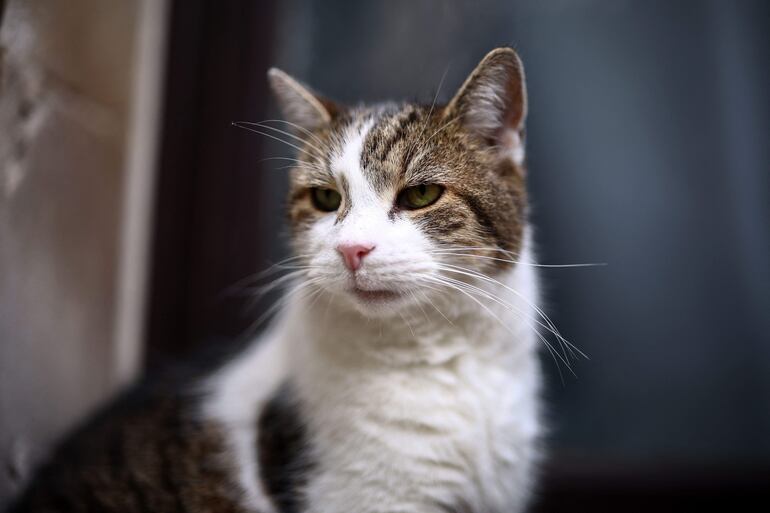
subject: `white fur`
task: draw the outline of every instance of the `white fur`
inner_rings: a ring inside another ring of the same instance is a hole
[[[251,350],[228,365],[207,385],[212,389],[204,413],[224,426],[235,458],[235,469],[248,505],[262,512],[274,511],[259,481],[254,450],[256,419],[261,406],[283,380],[290,378],[297,388],[318,465],[306,491],[308,513],[445,512],[442,508],[467,506],[473,512],[497,513],[522,511],[529,495],[540,427],[538,411],[539,370],[535,353],[534,306],[537,302],[537,282],[532,266],[518,264],[500,278],[501,284],[480,285],[512,306],[483,301],[484,306],[457,291],[437,295],[415,276],[437,274],[429,240],[409,220],[387,219],[394,192],[375,193],[359,166],[362,143],[370,124],[350,128],[341,151],[331,162],[335,176],[346,176],[351,190],[351,210],[343,221],[335,224],[336,214],[330,214],[314,226],[305,252],[312,254],[310,278],[324,291],[320,297],[292,294],[279,318]],[[376,244],[354,281],[334,247],[342,241]],[[388,305],[364,305],[349,293],[350,286],[401,291],[404,297]],[[520,260],[530,261],[528,241]]]
[[[234,461],[233,468],[245,505],[260,513],[272,513],[276,511],[258,478],[258,469],[255,448],[255,428],[260,410],[284,379],[288,369],[285,343],[279,321],[273,329],[264,334],[247,352],[232,362],[210,382],[203,385],[211,392],[203,406],[203,415],[218,422],[227,433],[228,452],[223,457]]]

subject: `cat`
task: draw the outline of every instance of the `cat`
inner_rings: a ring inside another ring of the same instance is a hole
[[[525,509],[531,496],[541,452],[540,371],[537,356],[539,302],[525,184],[524,122],[528,111],[523,66],[514,50],[500,47],[486,55],[447,104],[387,103],[349,107],[327,100],[277,68],[267,76],[286,119],[281,129],[268,122],[241,125],[257,132],[282,137],[298,150],[291,171],[287,214],[294,256],[282,264],[291,272],[276,282],[289,285],[271,325],[248,347],[206,375],[135,390],[66,441],[20,498],[13,511],[340,513],[410,512],[515,513]]]

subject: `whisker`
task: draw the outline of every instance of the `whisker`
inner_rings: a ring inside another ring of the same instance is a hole
[[[425,276],[425,278],[458,291],[467,296],[481,307],[507,331],[514,336],[516,335],[497,315],[470,293],[461,287],[451,283],[446,282],[442,279],[430,276]],[[561,373],[558,361],[561,360],[570,371],[574,375],[569,362],[553,349],[550,343],[536,330],[534,330],[535,333],[544,344],[553,358],[561,377]]]
[[[299,125],[294,123],[287,120],[279,119],[269,119],[259,122],[262,123],[267,123],[274,122],[283,123],[293,127],[305,133],[311,137],[323,147],[325,144],[318,136],[311,131]]]
[[[449,70],[449,66],[448,64],[444,71],[440,80],[435,94],[434,95],[429,111],[422,126],[421,132],[420,133],[416,140],[421,139],[424,134],[434,110],[436,103],[445,79],[447,74]]]
[[[323,319],[324,323],[325,323],[328,317],[329,310],[332,302],[333,297],[332,294],[328,294],[329,297],[326,306],[324,310]]]
[[[312,163],[293,158],[280,156],[274,157],[269,157],[259,160],[260,163],[268,161],[277,160],[281,160],[293,162],[296,164],[293,166],[287,166],[290,167],[294,167],[305,168],[311,170],[320,171],[324,171],[323,167],[319,165]],[[286,169],[284,167],[277,169]]]
[[[316,155],[314,155],[306,150],[294,144],[274,135],[243,125],[238,122],[233,122],[232,125],[245,130],[249,131],[268,137],[277,141],[283,143],[312,158],[319,157]]]
[[[436,136],[444,130],[446,129],[461,118],[459,115],[454,117],[435,131],[433,133],[423,144],[426,145]]]
[[[409,328],[410,331],[414,339],[416,336],[414,330],[413,330],[411,325],[407,319],[399,309],[399,314]]]
[[[303,281],[298,284],[291,290],[285,294],[277,301],[267,309],[253,322],[247,327],[242,336],[247,337],[253,336],[261,325],[278,311],[286,306],[290,299],[301,292],[305,292],[314,286],[316,282],[310,281]],[[319,287],[313,291],[312,289],[310,293],[315,293],[323,290]]]
[[[288,273],[260,287],[255,288],[250,294],[252,297],[250,307],[256,306],[261,298],[265,297],[270,292],[288,285],[295,283],[298,279],[302,278],[309,283],[314,283],[318,281],[314,278],[307,278],[306,273],[308,272],[304,269]]]
[[[451,248],[444,248],[428,252],[433,255],[446,255],[467,257],[483,259],[541,268],[570,268],[593,267],[601,267],[609,265],[603,262],[575,263],[565,264],[543,264],[527,262],[511,259],[507,259],[476,254],[469,252],[473,250],[486,251],[496,251],[513,255],[509,251],[498,248],[490,247],[460,247],[455,249]]]
[[[529,327],[536,330],[536,328],[528,323],[534,323],[539,325],[556,336],[562,350],[567,351],[561,341],[559,334],[553,330],[549,328],[539,321],[527,315],[519,309],[490,292],[483,289],[452,278],[445,277],[443,278],[458,286],[463,287],[484,297],[491,300],[515,314],[519,316],[525,321],[527,321]],[[566,352],[563,357],[567,358]]]
[[[254,281],[258,280],[282,270],[287,269],[286,265],[297,260],[305,258],[310,258],[315,255],[307,254],[303,254],[301,255],[296,255],[283,259],[256,273],[248,276],[238,281],[230,287],[237,286],[246,282]]]
[[[555,335],[561,344],[564,343],[569,348],[571,353],[573,348],[581,353],[582,357],[589,358],[578,349],[565,338],[564,338],[545,312],[530,302],[522,295],[517,291],[498,281],[480,272],[458,266],[454,266],[450,264],[444,264],[449,267],[444,269],[448,271],[466,275],[486,281],[503,287],[516,295],[530,307],[538,313],[549,326],[544,325],[539,321],[533,320]]]
[[[430,319],[422,306],[421,302],[417,299],[416,293],[412,290],[409,290],[410,294],[415,301],[418,307],[422,312],[425,318],[426,322],[430,322]]]
[[[319,293],[314,295],[314,296],[315,297],[311,296],[304,298],[306,300],[311,298],[309,297],[313,297],[313,300],[308,304],[306,308],[309,310],[311,310],[317,301],[323,296],[324,292],[325,292],[323,288],[320,287],[317,289]]]
[[[531,302],[519,292],[503,283],[480,272],[454,265],[448,264],[444,264],[448,271],[462,274],[498,285],[514,294],[518,297],[539,314],[552,330],[555,336],[568,346],[576,351],[584,358],[589,359],[587,355],[561,335],[559,331],[545,312],[536,305]]]
[[[427,294],[423,292],[421,294],[428,303],[451,325],[454,326],[454,324],[435,304],[430,298],[428,294]],[[427,287],[435,290],[439,290],[432,287]]]
[[[419,144],[423,144],[421,140],[429,123],[446,76],[449,70],[449,65],[447,65],[440,80],[427,115],[422,125],[420,133],[413,141],[406,152],[405,162],[411,162],[413,154],[416,148]]]
[[[552,329],[538,320],[527,315],[519,309],[488,291],[464,282],[463,282],[444,276],[440,278],[446,280],[451,284],[457,287],[463,287],[467,289],[471,292],[476,293],[495,302],[520,317],[527,322],[529,327],[535,330],[537,329],[529,323],[534,323],[542,327],[556,336],[562,350],[569,350],[574,359],[574,354],[569,347],[565,347],[561,340],[563,338],[557,330]],[[431,278],[435,279],[435,277],[421,275],[417,278]],[[438,290],[424,283],[424,286],[433,290]],[[548,345],[547,341],[543,340],[544,343]],[[538,337],[542,338],[538,332]],[[569,365],[565,360],[565,364]]]
[[[266,124],[255,122],[248,122],[242,121],[238,122],[240,125],[255,126],[265,129],[272,130],[283,135],[285,135],[310,147],[316,151],[320,154],[324,154],[325,152],[316,146],[305,139],[298,136],[287,131],[276,128]]]

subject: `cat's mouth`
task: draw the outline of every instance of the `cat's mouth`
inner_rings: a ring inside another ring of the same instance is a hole
[[[383,289],[381,290],[374,290],[364,289],[357,286],[351,290],[352,294],[360,300],[369,303],[382,303],[394,300],[400,298],[401,294],[395,291]]]

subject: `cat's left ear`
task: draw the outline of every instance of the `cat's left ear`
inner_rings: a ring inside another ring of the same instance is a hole
[[[487,54],[466,80],[458,92],[445,108],[444,119],[458,118],[461,125],[469,132],[497,148],[516,163],[521,164],[524,159],[524,126],[527,110],[527,98],[524,72],[522,63],[515,51],[508,47],[496,49]]]
[[[340,112],[341,108],[333,102],[315,93],[311,89],[278,68],[271,68],[268,72],[268,79],[272,90],[279,103],[286,120],[308,130],[316,130],[328,124]]]

